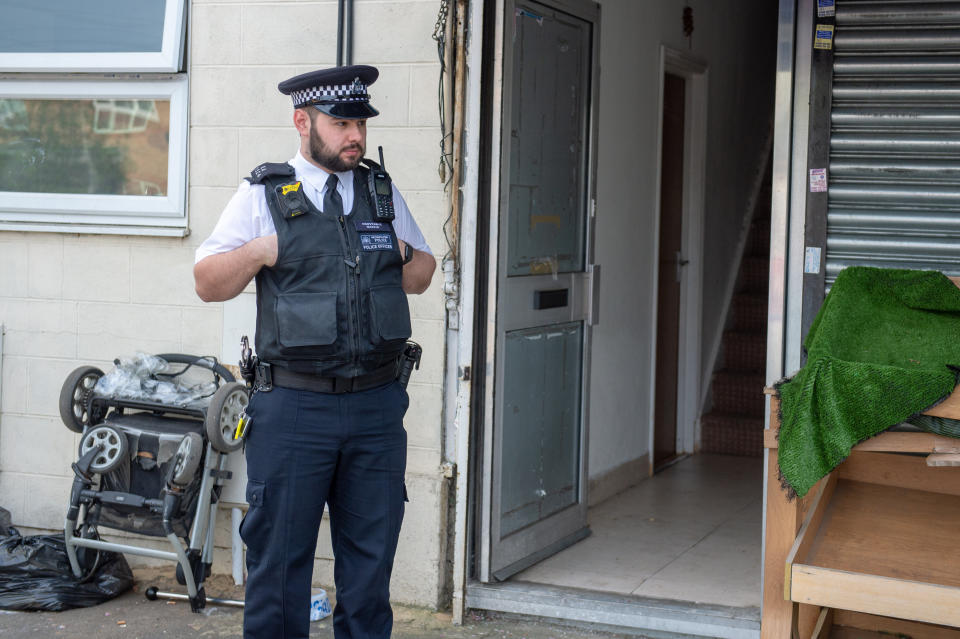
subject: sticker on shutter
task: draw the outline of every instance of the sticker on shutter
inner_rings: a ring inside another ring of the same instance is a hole
[[[830,24],[816,24],[815,35],[814,49],[831,50],[834,33],[834,25]]]

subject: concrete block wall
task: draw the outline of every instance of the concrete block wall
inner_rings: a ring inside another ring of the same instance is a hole
[[[222,321],[219,308],[204,306],[192,292],[192,249],[180,239],[45,233],[0,232],[0,322],[5,328],[0,395],[0,505],[11,511],[16,526],[51,529],[62,528],[79,438],[62,424],[58,410],[58,397],[65,378],[75,367],[91,364],[109,372],[114,358],[139,351],[207,353],[218,354],[218,335]]]
[[[183,239],[43,233],[0,232],[0,324],[6,325],[0,394],[0,504],[13,512],[14,523],[29,529],[56,529],[62,525],[79,438],[60,423],[56,400],[65,377],[75,367],[92,363],[109,371],[113,358],[138,351],[213,354],[232,361],[237,353],[222,353],[223,305],[202,303],[193,292],[192,270],[194,249],[207,237],[241,179],[259,162],[289,160],[298,147],[289,98],[278,93],[275,85],[288,76],[335,64],[337,1],[192,0],[189,19],[190,132],[188,210],[190,235]],[[383,115],[369,122],[368,154],[375,158],[377,144],[384,146],[387,165],[439,259],[445,251],[442,228],[447,200],[437,171],[441,136],[436,96],[440,70],[432,34],[440,4],[434,0],[355,0],[354,62],[378,65],[381,79],[371,87],[372,100]],[[424,361],[410,385],[411,405],[406,422],[409,438],[407,485],[410,497],[394,574],[393,595],[399,601],[434,607],[440,597],[445,483],[440,471],[444,325],[442,286],[438,275],[428,293],[411,298],[414,338],[424,346]],[[332,586],[332,564],[327,526],[320,532],[315,579],[318,585]],[[218,524],[216,570],[229,571],[229,512],[223,512]]]

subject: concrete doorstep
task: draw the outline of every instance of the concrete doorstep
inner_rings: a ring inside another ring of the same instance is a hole
[[[98,606],[59,612],[13,612],[0,610],[0,637],[15,639],[41,639],[89,637],[99,639],[150,639],[167,638],[242,639],[242,612],[240,608],[210,605],[200,614],[192,613],[186,601],[147,600],[143,593],[151,585],[168,592],[185,592],[185,588],[175,582],[172,568],[135,570],[136,583],[132,591]],[[628,636],[560,626],[535,620],[520,620],[483,613],[470,615],[465,626],[453,626],[450,614],[413,607],[394,605],[395,619],[393,637],[397,639],[459,639],[488,637],[502,639],[614,639]],[[243,588],[235,586],[228,575],[215,575],[206,581],[206,592],[210,596],[228,599],[243,599]],[[311,624],[310,639],[333,639],[331,616]]]

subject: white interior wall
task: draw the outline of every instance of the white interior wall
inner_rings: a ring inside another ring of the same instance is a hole
[[[650,309],[655,307],[655,268],[659,238],[654,235],[658,185],[659,72],[661,44],[692,54],[708,64],[707,147],[704,235],[701,360],[705,368],[714,344],[722,333],[724,296],[752,182],[773,106],[777,5],[766,0],[739,2],[732,0],[601,0],[599,129],[596,240],[596,262],[603,266],[599,325],[594,328],[590,409],[589,470],[592,479],[602,477],[648,454],[651,362],[655,341]],[[682,15],[687,4],[693,8],[694,30],[691,40],[684,37]],[[700,375],[709,382],[706,369]]]

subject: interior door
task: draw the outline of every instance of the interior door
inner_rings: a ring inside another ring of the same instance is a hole
[[[677,434],[681,272],[684,263],[681,257],[682,242],[685,99],[685,79],[669,73],[664,76],[661,177],[657,326],[654,437],[654,468],[658,469],[677,455]]]
[[[591,2],[558,0],[549,4],[520,0],[507,4],[504,53],[504,88],[502,121],[495,386],[488,564],[481,567],[481,578],[501,580],[587,535],[586,522],[586,405],[593,282],[590,251],[591,163],[594,45],[598,6]]]

